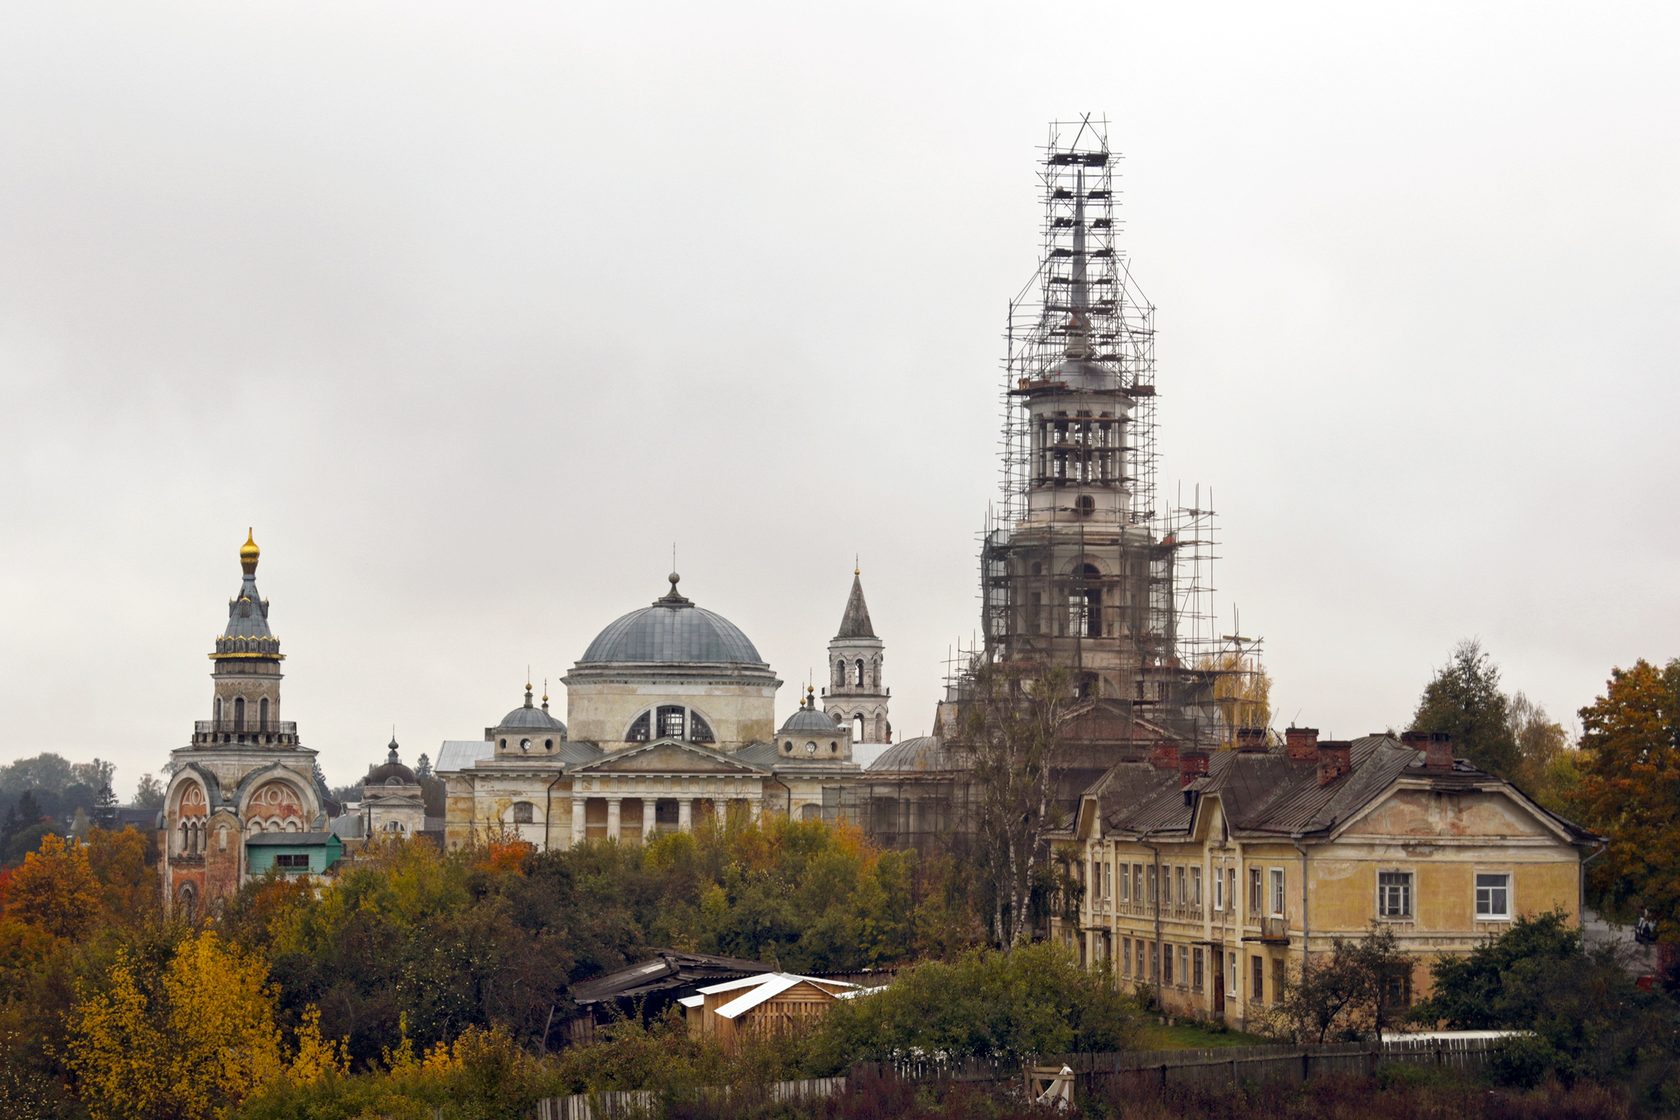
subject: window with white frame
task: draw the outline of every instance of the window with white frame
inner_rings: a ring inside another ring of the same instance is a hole
[[[1200,946],[1192,949],[1192,977],[1191,988],[1196,991],[1202,991],[1204,987],[1204,951]]]
[[[1511,877],[1509,873],[1486,873],[1478,872],[1475,876],[1475,896],[1476,918],[1480,920],[1501,920],[1511,918]]]
[[[1237,870],[1234,866],[1227,869],[1227,896],[1231,910],[1235,912],[1238,908],[1237,881]]]
[[[1113,867],[1112,863],[1105,861],[1103,865],[1104,877],[1104,895],[1105,899],[1112,899],[1113,895],[1113,888],[1112,879]]]
[[[1186,889],[1186,869],[1182,866],[1175,868],[1176,890],[1175,900],[1180,907],[1184,905],[1189,901]]]
[[[1130,937],[1122,937],[1121,962],[1123,974],[1129,977],[1132,973],[1132,941]]]
[[[1413,876],[1411,872],[1401,871],[1383,871],[1378,874],[1378,916],[1385,919],[1409,919],[1413,917]]]
[[[1187,986],[1190,980],[1189,971],[1189,947],[1181,945],[1178,949],[1178,965],[1179,987]]]
[[[1262,876],[1261,870],[1257,868],[1249,868],[1249,914],[1254,917],[1259,917],[1263,911]]]
[[[1202,868],[1193,866],[1190,870],[1190,886],[1191,892],[1190,901],[1192,905],[1199,908],[1202,903]]]
[[[1223,874],[1216,868],[1212,879],[1213,891],[1212,907],[1216,911],[1224,911],[1224,892],[1223,888],[1224,882]]]
[[[1093,857],[1091,861],[1091,895],[1093,900],[1100,899],[1102,894],[1101,861]]]
[[[1270,890],[1271,912],[1272,916],[1282,916],[1285,911],[1285,871],[1280,868],[1272,868],[1270,872]]]
[[[1158,903],[1160,898],[1158,881],[1157,880],[1157,870],[1152,864],[1148,869],[1148,882],[1149,900],[1153,903]]]
[[[1131,901],[1130,878],[1130,872],[1127,864],[1122,863],[1119,868],[1118,880],[1120,892],[1120,898],[1123,903]]]

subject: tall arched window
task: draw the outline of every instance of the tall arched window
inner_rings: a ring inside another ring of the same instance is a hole
[[[834,686],[838,689],[844,688],[846,684],[846,662],[842,659],[836,662],[834,677]]]
[[[234,728],[235,732],[240,732],[244,731],[245,702],[243,697],[236,697],[234,701]]]
[[[270,700],[265,697],[260,699],[259,704],[259,730],[266,732],[269,728],[269,716]]]
[[[214,708],[213,719],[219,725],[223,719],[223,701],[221,697],[216,697],[214,701]]]
[[[865,686],[865,668],[863,659],[860,658],[855,661],[855,677],[854,684],[859,687]]]
[[[1074,573],[1075,581],[1068,591],[1069,634],[1082,637],[1102,637],[1102,599],[1101,572],[1092,564],[1083,564]]]
[[[865,738],[864,734],[865,722],[863,714],[861,712],[854,716],[853,723],[853,736],[854,742],[862,742]]]

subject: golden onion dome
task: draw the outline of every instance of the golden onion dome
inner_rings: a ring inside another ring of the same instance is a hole
[[[247,541],[240,547],[240,557],[242,568],[247,575],[254,574],[260,555],[260,549],[254,541],[253,530],[249,527]]]

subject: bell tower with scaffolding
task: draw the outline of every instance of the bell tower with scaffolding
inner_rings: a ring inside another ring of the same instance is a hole
[[[989,660],[1043,663],[1069,669],[1080,697],[1124,713],[1127,727],[1140,720],[1189,738],[1208,739],[1222,734],[1210,671],[1218,645],[1201,652],[1201,631],[1212,631],[1211,604],[1204,573],[1212,571],[1212,514],[1196,506],[1163,514],[1156,507],[1155,309],[1142,294],[1117,243],[1115,169],[1119,159],[1108,147],[1105,122],[1088,118],[1052,125],[1040,168],[1044,245],[1037,272],[1010,306],[1006,343],[1000,499],[988,516],[981,544],[983,654]]]

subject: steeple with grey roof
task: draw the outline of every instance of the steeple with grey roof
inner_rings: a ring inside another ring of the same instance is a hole
[[[854,568],[854,580],[836,639],[876,638],[861,585],[861,568]]]
[[[854,565],[854,579],[838,633],[829,644],[829,685],[823,689],[823,711],[836,721],[850,728],[853,743],[886,743],[891,741],[891,727],[888,715],[890,692],[883,684],[884,644],[874,631],[861,585],[861,568]]]

